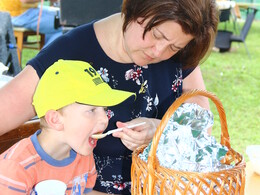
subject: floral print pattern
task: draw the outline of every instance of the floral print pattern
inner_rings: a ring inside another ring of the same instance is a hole
[[[114,116],[114,112],[112,110],[108,109],[106,112],[108,119],[110,119]]]
[[[108,83],[109,81],[108,74],[108,70],[105,68],[101,67],[100,70],[97,71],[100,75],[103,80]]]
[[[122,156],[115,158],[109,156],[103,157],[97,156],[94,154],[96,165],[98,177],[97,176],[97,181],[100,185],[106,189],[106,193],[111,194],[115,193],[115,190],[119,194],[126,190],[130,193],[131,191],[131,181],[124,181],[122,174],[112,174],[109,179],[104,180],[102,173],[103,170],[109,168],[113,169],[112,165],[118,161],[122,161],[126,158],[132,159],[130,155],[129,157]],[[145,111],[149,113],[149,112],[153,112],[157,113],[157,107],[160,102],[160,98],[156,92],[153,97],[150,93],[149,83],[149,79],[144,77],[144,69],[147,69],[149,67],[142,67],[135,65],[133,67],[125,71],[124,77],[125,81],[132,81],[136,86],[139,90],[137,90],[140,97],[139,98],[145,99],[144,103],[146,103]],[[119,79],[116,79],[116,76],[110,74],[108,68],[100,67],[97,71],[100,75],[104,81],[108,83],[115,88],[117,88]],[[177,98],[179,94],[179,89],[182,85],[182,71],[180,68],[176,68],[175,77],[172,81],[171,90],[176,93],[175,98]],[[142,110],[132,110],[132,118],[141,117],[143,112]],[[109,119],[110,119],[116,115],[112,109],[107,109],[107,115]]]
[[[101,186],[105,187],[106,189],[106,193],[111,194],[113,194],[110,189],[111,187],[114,189],[118,190],[118,193],[120,193],[120,191],[125,190],[129,191],[130,194],[131,190],[131,182],[123,182],[123,178],[122,175],[113,175],[111,176],[111,180],[107,181],[104,181],[101,173],[103,169],[110,166],[112,169],[111,164],[114,163],[114,162],[112,158],[108,157],[102,159],[94,154],[94,156],[96,163],[97,171],[98,179],[97,177],[97,182],[100,181]],[[117,161],[121,161],[126,158],[132,158],[129,156],[130,157],[119,156],[121,157],[114,159]]]
[[[177,92],[179,86],[181,86],[182,82],[182,72],[180,68],[179,72],[178,70],[176,76],[175,74],[176,77],[172,84],[172,90],[175,92]]]
[[[137,85],[141,85],[141,83],[140,79],[142,75],[142,71],[141,67],[139,67],[135,66],[136,69],[134,70],[135,69],[131,69],[127,71],[126,71],[125,75],[125,79],[127,80],[131,79],[136,82]]]

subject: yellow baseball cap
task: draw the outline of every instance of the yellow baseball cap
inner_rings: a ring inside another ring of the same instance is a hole
[[[131,96],[135,96],[135,93],[119,90],[113,89],[105,82],[102,79],[98,73],[89,63],[81,61],[69,60],[59,60],[56,62],[46,70],[39,82],[33,98],[33,104],[35,108],[37,114],[39,118],[45,115],[47,111],[52,109],[57,110],[63,107],[76,102],[79,103],[86,104],[94,106],[113,106],[118,104],[126,100]]]

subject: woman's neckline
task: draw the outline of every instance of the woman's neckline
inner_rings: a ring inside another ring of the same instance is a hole
[[[122,43],[122,36],[124,35],[116,32],[119,31],[122,33],[122,21],[120,13],[117,13],[101,20],[97,21],[93,23],[93,29],[95,36],[96,40],[100,46],[100,50],[105,54],[108,59],[119,64],[130,65],[135,64],[132,62],[124,62],[124,60],[120,60],[123,58],[120,59],[120,54],[122,54],[123,53],[122,48],[120,52],[120,46]],[[117,55],[110,51],[118,51]],[[105,33],[107,33],[114,36],[106,36]],[[115,48],[119,48],[119,50],[117,49],[113,49]]]

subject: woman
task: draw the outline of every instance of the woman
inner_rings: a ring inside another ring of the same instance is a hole
[[[99,141],[94,152],[98,176],[94,190],[105,193],[124,194],[130,194],[130,182],[131,152],[137,147],[150,141],[162,117],[168,108],[184,91],[196,88],[205,89],[203,79],[198,65],[211,48],[217,28],[218,18],[214,0],[123,0],[122,14],[116,14],[102,20],[81,26],[65,34],[43,50],[33,59],[29,61],[25,69],[11,82],[1,90],[0,97],[1,101],[0,124],[0,132],[4,133],[29,119],[35,115],[32,105],[32,96],[39,79],[48,66],[59,59],[71,59],[87,61],[99,72],[104,80],[113,88],[136,92],[137,96],[134,105],[125,104],[107,109],[107,113],[110,120],[108,129],[125,126],[131,124],[146,121],[145,125],[130,129],[125,128],[122,132],[118,132]],[[202,97],[197,97],[189,100],[209,109],[208,100]]]

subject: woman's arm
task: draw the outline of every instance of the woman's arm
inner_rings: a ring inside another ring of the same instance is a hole
[[[185,92],[194,89],[201,89],[206,90],[206,89],[202,75],[201,71],[199,66],[193,70],[193,72],[183,80],[183,92]],[[209,102],[207,97],[201,96],[195,96],[197,97],[193,97],[187,100],[186,102],[192,103],[196,103],[202,107],[206,109],[210,110]],[[208,130],[208,133],[211,134],[212,129],[211,126]]]
[[[35,116],[35,112],[32,103],[32,98],[36,87],[39,80],[38,76],[36,72],[32,66],[26,66],[22,72],[20,73],[4,87],[0,88],[0,135],[1,135],[17,127],[21,124],[25,122],[34,116]]]
[[[201,71],[199,66],[198,65],[183,81],[183,92],[185,92],[194,89],[201,89],[205,90],[206,89],[202,75]],[[186,102],[192,103],[196,103],[200,105],[200,106],[209,110],[210,109],[209,104],[208,98],[200,96],[196,96],[198,97],[194,97],[187,100]]]

